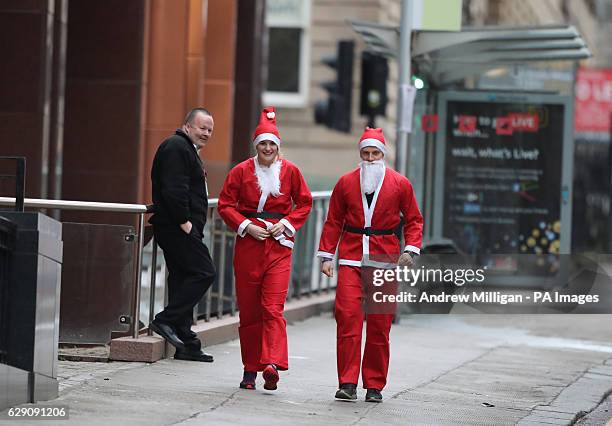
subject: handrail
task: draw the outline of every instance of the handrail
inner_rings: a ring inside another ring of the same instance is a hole
[[[148,213],[147,205],[137,204],[111,203],[105,202],[74,201],[24,198],[24,208],[42,208],[68,210],[78,210],[101,211],[124,213]],[[0,197],[0,206],[15,206],[15,197]]]
[[[103,202],[78,201],[46,199],[24,198],[24,208],[42,208],[68,210],[77,210],[100,211],[124,213],[151,213],[151,206],[140,204],[117,203]],[[0,206],[7,206],[11,207],[15,205],[16,199],[13,197],[0,197]],[[329,198],[331,191],[316,191],[312,192],[313,200]],[[217,207],[218,201],[217,197],[209,200],[209,207]]]

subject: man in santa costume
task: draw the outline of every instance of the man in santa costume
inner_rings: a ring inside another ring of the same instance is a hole
[[[321,271],[328,276],[334,276],[332,259],[338,246],[339,266],[335,305],[335,316],[337,324],[337,363],[339,388],[335,395],[337,399],[353,400],[357,398],[356,390],[361,364],[363,387],[367,389],[366,402],[382,402],[382,390],[386,384],[389,361],[389,334],[393,318],[393,313],[367,313],[366,340],[363,362],[361,356],[362,327],[365,314],[362,305],[364,294],[362,286],[362,275],[368,267],[396,267],[395,262],[402,266],[411,266],[421,247],[423,220],[416,201],[413,188],[408,179],[386,166],[383,159],[387,151],[382,129],[366,128],[359,142],[361,161],[358,168],[342,176],[335,186],[331,196],[328,214],[322,232],[317,256],[321,258]],[[405,247],[401,248],[396,230],[403,232]]]
[[[254,133],[253,144],[257,154],[234,167],[227,176],[218,200],[218,212],[227,225],[237,233],[233,262],[240,322],[239,333],[244,373],[240,388],[255,389],[256,372],[263,371],[264,389],[275,390],[279,379],[278,371],[288,370],[288,358],[286,322],[283,316],[291,269],[291,258],[295,234],[305,222],[312,206],[312,195],[299,169],[294,164],[280,157],[281,140],[276,124],[276,114],[273,106],[262,110],[259,124]]]

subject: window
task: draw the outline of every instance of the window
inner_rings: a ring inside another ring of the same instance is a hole
[[[266,25],[268,29],[267,72],[267,81],[263,99],[264,104],[288,107],[306,107],[308,99],[310,52],[310,6],[311,0],[266,0]]]

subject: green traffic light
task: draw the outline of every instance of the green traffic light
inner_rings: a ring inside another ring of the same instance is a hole
[[[412,82],[415,88],[418,89],[423,89],[425,86],[424,80],[418,77],[413,75],[412,78]]]

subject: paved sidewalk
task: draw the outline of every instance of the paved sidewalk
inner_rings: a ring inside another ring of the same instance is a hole
[[[567,315],[511,316],[478,315],[464,316],[416,315],[404,318],[392,331],[392,354],[389,384],[383,393],[386,401],[382,404],[364,403],[364,390],[359,389],[359,399],[356,403],[335,401],[333,397],[336,387],[335,346],[335,324],[329,313],[289,326],[290,371],[282,373],[278,392],[263,391],[261,377],[256,392],[237,389],[242,374],[238,341],[209,347],[217,360],[212,364],[198,363],[166,359],[153,364],[119,363],[60,362],[61,393],[59,398],[44,405],[67,405],[70,409],[70,419],[61,423],[94,425],[121,424],[163,425],[185,424],[228,425],[298,425],[441,424],[445,425],[468,424],[480,425],[521,424],[569,424],[580,414],[592,410],[612,388],[612,316],[571,316]]]

